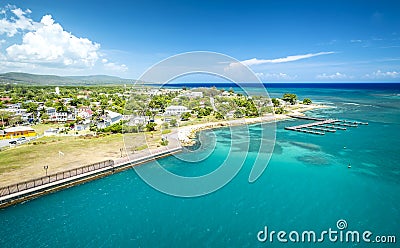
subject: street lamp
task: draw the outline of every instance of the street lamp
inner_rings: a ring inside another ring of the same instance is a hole
[[[46,172],[46,177],[48,173],[48,170],[49,166],[47,165],[43,166],[43,167]]]
[[[121,156],[122,157],[123,157],[123,153],[122,155],[123,151],[123,148],[120,148]]]

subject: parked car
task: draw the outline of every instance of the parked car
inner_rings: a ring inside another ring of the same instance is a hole
[[[18,138],[16,142],[19,144],[21,144],[25,142],[26,140],[26,138],[25,137],[21,137],[19,138]]]

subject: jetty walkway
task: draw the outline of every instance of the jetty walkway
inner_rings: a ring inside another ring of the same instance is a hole
[[[294,115],[287,115],[293,118],[307,120],[311,120],[315,121],[315,122],[294,126],[289,127],[285,127],[286,130],[319,135],[325,135],[326,132],[334,133],[338,130],[347,130],[348,126],[354,128],[359,126],[357,125],[368,125],[368,122],[362,122],[345,120],[333,119],[327,119],[314,117]]]

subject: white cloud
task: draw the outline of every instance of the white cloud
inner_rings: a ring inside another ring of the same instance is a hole
[[[297,78],[298,76],[296,75],[292,76],[285,73],[264,73],[260,72],[262,73],[255,73],[260,79],[269,80],[293,80]]]
[[[80,70],[93,68],[96,64],[113,71],[123,72],[127,70],[126,65],[110,62],[100,50],[100,44],[92,41],[87,38],[78,37],[67,31],[58,22],[57,24],[51,15],[46,15],[41,18],[40,23],[29,18],[30,10],[23,11],[15,6],[9,5],[0,10],[0,15],[4,16],[0,21],[0,35],[6,35],[11,38],[18,33],[22,33],[22,42],[8,46],[5,50],[4,54],[0,54],[0,64],[1,68],[20,68],[26,66],[27,69],[32,67],[45,68],[56,68],[60,69],[65,68],[69,70],[77,69]],[[96,63],[99,61],[103,63]]]
[[[321,74],[316,76],[317,79],[332,79],[330,80],[337,79],[344,79],[351,78],[346,75],[347,74],[341,74],[343,73],[336,72],[336,73],[329,75],[325,73]]]
[[[249,66],[264,64],[273,63],[271,64],[279,63],[283,63],[295,61],[303,59],[305,59],[317,56],[326,55],[336,53],[334,52],[320,52],[318,53],[312,53],[300,55],[296,55],[288,56],[283,58],[271,59],[259,59],[255,58],[247,60],[241,61],[242,64]],[[231,66],[234,66],[234,63],[232,63]]]
[[[89,67],[93,66],[99,57],[98,51],[100,47],[99,43],[95,43],[86,38],[79,38],[64,30],[60,24],[55,23],[51,15],[44,15],[35,31],[26,32],[23,36],[22,44],[14,44],[6,49],[7,55],[11,60],[29,63],[41,63],[58,67],[59,66],[64,66]]]
[[[129,69],[128,68],[125,64],[119,64],[111,62],[107,62],[109,61],[106,59],[102,59],[103,64],[105,69],[110,71],[119,72],[125,72]]]
[[[396,78],[400,78],[400,72],[396,71],[392,71],[382,72],[381,70],[377,70],[377,71],[370,74],[367,74],[363,77],[373,79],[381,79]]]
[[[359,39],[354,39],[349,41],[352,43],[360,43],[363,41]]]
[[[28,30],[29,31],[34,30],[37,24],[31,19],[26,16],[32,12],[28,9],[24,11],[12,5],[7,5],[5,8],[1,9],[0,14],[4,16],[0,21],[0,35],[5,34],[9,37],[13,37],[16,34],[20,32]],[[8,19],[6,14],[10,14],[11,15]]]

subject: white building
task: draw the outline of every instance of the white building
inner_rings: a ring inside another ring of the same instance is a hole
[[[107,116],[106,118],[108,122],[109,121],[111,125],[116,123],[119,122],[122,118],[122,114],[121,114],[108,110],[105,111]]]
[[[83,107],[78,108],[77,113],[78,111],[77,115],[83,119],[90,119],[92,117],[93,113],[93,112],[90,107],[83,106]]]
[[[98,122],[97,125],[98,128],[101,129],[102,129],[117,123],[121,121],[122,119],[122,114],[117,113],[109,110],[105,110],[106,114],[107,115],[103,116],[103,120]]]
[[[183,96],[191,98],[199,98],[203,97],[203,92],[198,92],[195,91],[191,92],[185,92],[180,95]]]
[[[46,113],[49,117],[50,122],[51,121],[58,122],[64,122],[76,120],[76,109],[71,107],[68,112],[57,112],[55,108],[53,107],[45,107]]]
[[[179,106],[174,105],[167,107],[165,110],[165,111],[164,115],[171,116],[180,115],[186,112],[190,112],[190,110],[188,110],[188,108],[184,106]]]

